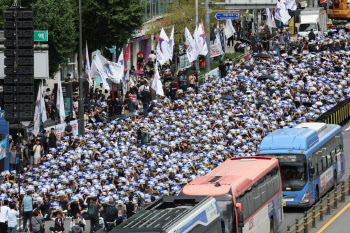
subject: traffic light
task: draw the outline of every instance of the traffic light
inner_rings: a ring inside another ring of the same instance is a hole
[[[5,49],[4,53],[5,57],[4,61],[5,65],[4,94],[4,99],[5,119],[8,121],[32,121],[34,117],[35,100],[34,97],[34,30],[33,12],[31,9],[11,8],[4,12],[4,26],[5,30],[4,33],[5,39],[4,43]]]

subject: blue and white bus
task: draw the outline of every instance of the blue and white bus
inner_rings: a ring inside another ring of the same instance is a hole
[[[308,207],[312,205],[339,181],[344,174],[345,170],[345,163],[343,145],[342,129],[339,125],[320,123],[302,123],[293,128],[281,129],[272,132],[263,139],[259,148],[259,155],[264,156],[270,156],[279,159],[282,182],[283,198],[283,206],[292,207]]]

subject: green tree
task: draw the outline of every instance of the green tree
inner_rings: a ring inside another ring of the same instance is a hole
[[[49,39],[48,43],[49,47],[49,66],[50,76],[53,76],[58,70],[59,64],[66,62],[68,58],[77,48],[77,39],[78,37],[76,20],[78,19],[77,14],[78,11],[77,6],[77,1],[67,0],[62,0],[58,1],[54,0],[22,0],[22,7],[31,7],[34,12],[34,30],[48,30],[48,35]],[[13,0],[0,0],[0,28],[3,29],[3,12],[13,5]]]
[[[195,0],[173,0],[169,6],[165,15],[159,20],[153,24],[153,25],[147,33],[149,35],[154,35],[159,34],[161,29],[163,28],[169,37],[173,26],[174,26],[174,36],[175,44],[180,45],[184,45],[185,39],[185,28],[187,27],[193,35],[196,25],[196,17]],[[204,21],[205,13],[204,0],[198,0],[198,22]],[[214,12],[211,15],[211,28],[216,27],[217,23]],[[216,10],[225,8],[223,6],[210,7]],[[218,2],[224,2],[224,0],[219,0]],[[205,34],[208,34],[207,30]]]
[[[136,30],[142,27],[142,23],[144,22],[144,13],[145,5],[143,1],[139,0],[105,0],[103,1],[89,0],[82,1],[83,23],[83,42],[88,41],[89,50],[101,49],[105,47],[111,47],[115,45],[118,47],[122,47]]]

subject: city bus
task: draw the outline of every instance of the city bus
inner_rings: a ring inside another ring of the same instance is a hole
[[[280,176],[278,160],[273,158],[257,157],[246,157],[244,158],[232,158],[227,160],[219,166],[204,176],[197,178],[182,188],[179,196],[211,196],[216,199],[220,211],[221,219],[221,233],[272,233],[279,228],[283,218],[282,193],[282,182]]]
[[[278,159],[281,171],[283,194],[283,205],[289,207],[309,207],[315,203],[330,189],[341,179],[345,172],[345,162],[343,148],[342,128],[338,125],[321,123],[303,123],[292,128],[276,130],[263,138],[259,148],[259,155],[271,157]]]

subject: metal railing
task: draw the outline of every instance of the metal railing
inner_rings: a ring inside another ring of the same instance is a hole
[[[332,190],[329,192],[316,203],[307,211],[306,210],[301,218],[295,219],[295,223],[293,225],[286,227],[288,228],[282,232],[284,233],[308,233],[309,228],[316,228],[318,224],[323,221],[324,215],[331,215],[332,211],[338,208],[338,203],[341,202],[341,203],[345,202],[346,196],[350,196],[350,175],[348,178],[348,184],[346,185],[344,180]]]
[[[349,122],[350,118],[350,98],[347,99],[338,103],[338,104],[319,117],[314,121],[319,122],[323,122],[329,124],[337,124],[343,126],[347,124]]]

